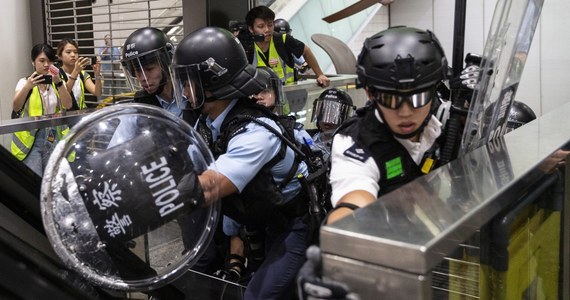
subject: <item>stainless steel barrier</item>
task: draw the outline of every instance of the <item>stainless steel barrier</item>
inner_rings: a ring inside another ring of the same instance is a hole
[[[479,248],[471,240],[498,214],[509,210],[511,206],[533,190],[557,167],[556,163],[565,155],[564,150],[570,140],[570,103],[508,134],[503,138],[478,149],[382,197],[372,204],[333,224],[321,227],[321,246],[323,253],[323,273],[325,278],[344,282],[363,299],[435,299],[433,286],[438,284],[435,277],[450,271],[449,266],[442,269],[441,265],[454,259],[452,254],[460,247],[467,247],[477,259],[472,264],[475,275],[468,275],[464,278],[486,279],[479,273]],[[561,247],[561,278],[568,279],[568,213],[564,204],[560,220],[565,223],[559,236]],[[486,288],[482,282],[472,282],[474,289]],[[462,280],[463,291],[469,290],[468,281]],[[564,288],[562,299],[568,299],[568,289]],[[547,282],[557,286],[558,282]],[[568,173],[562,172],[565,179]],[[466,265],[471,262],[462,260]]]

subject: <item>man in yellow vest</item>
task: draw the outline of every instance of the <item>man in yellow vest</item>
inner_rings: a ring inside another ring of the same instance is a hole
[[[288,34],[274,33],[274,25],[275,13],[266,6],[257,6],[250,10],[246,16],[246,23],[251,34],[253,35],[254,43],[243,43],[245,49],[250,63],[257,66],[266,66],[272,68],[278,75],[285,84],[294,82],[294,61],[293,56],[297,58],[303,56],[310,67],[316,75],[317,84],[322,87],[328,87],[331,81],[324,74],[310,48],[300,41]]]

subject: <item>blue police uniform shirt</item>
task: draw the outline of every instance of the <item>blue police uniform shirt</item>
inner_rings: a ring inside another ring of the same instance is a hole
[[[227,177],[237,188],[240,193],[245,187],[261,169],[268,162],[279,152],[282,140],[264,127],[254,122],[251,122],[246,125],[246,131],[235,136],[228,142],[227,151],[218,157],[216,164],[217,171]],[[285,158],[274,165],[271,170],[275,181],[278,184],[283,181],[288,174],[292,164],[295,163],[295,152],[288,147]],[[212,132],[212,137],[215,142],[220,133],[220,128],[225,118],[229,112],[236,104],[238,100],[234,98],[222,113],[214,120],[207,118],[206,123]],[[295,179],[289,182],[282,192],[285,202],[293,199],[298,193],[301,187],[300,183]],[[308,176],[307,167],[305,163],[300,163],[296,174],[302,173],[304,176]],[[268,118],[259,118],[259,120],[264,122],[278,130],[280,129],[275,122]]]
[[[246,132],[237,135],[229,141],[227,150],[225,154],[220,155],[216,161],[216,170],[225,176],[237,187],[240,193],[262,167],[274,157],[279,152],[282,140],[270,132],[263,126],[253,122],[249,122],[246,126]],[[285,158],[273,166],[272,173],[277,184],[283,181],[288,174],[292,164],[294,163],[295,152],[288,147]],[[232,100],[229,106],[213,121],[209,118],[206,119],[206,124],[212,132],[212,137],[214,141],[219,137],[221,125],[229,112],[236,104],[238,100]],[[281,192],[285,201],[289,201],[297,195],[301,188],[300,182],[293,178]],[[230,236],[236,235],[239,231],[240,224],[228,217],[224,215],[223,226],[224,233]],[[308,176],[308,169],[305,163],[301,161],[296,174],[302,173],[305,177]],[[259,118],[259,119],[279,131],[279,128],[275,122],[268,118]]]
[[[163,98],[157,95],[156,96],[162,108],[168,111],[174,115],[181,118],[182,116],[182,112],[178,105],[174,99],[170,102],[165,101]]]

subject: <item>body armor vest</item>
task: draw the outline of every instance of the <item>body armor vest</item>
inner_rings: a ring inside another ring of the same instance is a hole
[[[281,227],[287,224],[288,216],[286,212],[283,208],[289,205],[284,205],[284,201],[279,187],[274,180],[271,169],[274,165],[285,157],[286,147],[282,141],[279,153],[272,160],[265,164],[249,183],[247,184],[242,192],[233,194],[222,199],[222,212],[243,225],[269,225],[275,227]],[[276,116],[264,107],[245,100],[238,100],[237,104],[233,107],[224,120],[220,130],[220,136],[214,143],[211,148],[215,158],[226,152],[228,143],[231,139],[239,134],[246,132],[246,125],[253,121],[249,118],[267,117],[276,121]]]
[[[375,115],[375,108],[369,107],[358,116],[352,118],[340,127],[337,132],[351,137],[357,145],[369,153],[375,161],[380,171],[380,179],[378,183],[380,187],[377,197],[388,193],[424,174],[420,166],[417,165],[403,145],[398,142],[393,136],[387,125],[378,121]],[[440,136],[431,149],[427,151],[422,162],[421,166],[428,157],[435,160],[434,164],[428,171],[438,166],[437,161],[435,158],[440,142]]]

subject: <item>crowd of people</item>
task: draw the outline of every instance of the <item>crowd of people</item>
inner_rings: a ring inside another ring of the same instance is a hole
[[[305,252],[310,245],[317,242],[313,237],[321,224],[334,222],[408,182],[438,167],[438,150],[445,135],[441,120],[433,114],[439,105],[450,99],[441,99],[440,89],[449,78],[449,67],[443,49],[433,32],[402,26],[389,28],[366,39],[355,66],[359,84],[368,96],[367,105],[357,109],[347,92],[336,88],[325,89],[331,84],[309,47],[293,37],[286,21],[276,20],[273,11],[262,5],[249,11],[245,18],[247,33],[238,33],[215,27],[205,27],[189,33],[175,47],[161,30],[150,27],[137,29],[128,36],[120,54],[107,43],[99,52],[100,58],[93,64],[89,58],[79,56],[77,43],[69,39],[62,40],[56,51],[47,44],[35,45],[30,54],[35,71],[18,82],[12,108],[23,117],[85,108],[85,92],[101,96],[103,85],[100,73],[108,71],[101,61],[104,57],[117,56],[134,93],[134,102],[158,106],[191,124],[207,143],[216,161],[216,169],[208,170],[198,176],[205,202],[222,201],[223,217],[218,238],[206,247],[213,249],[200,263],[200,271],[246,285],[245,299],[291,299],[299,289],[301,296],[324,298],[309,287],[331,288],[312,277],[303,277],[296,286],[299,272],[306,260]],[[313,105],[312,118],[318,130],[312,138],[295,119],[283,115],[284,97],[281,86],[294,81],[295,68],[309,68],[316,74],[316,84],[324,89]],[[65,133],[66,128],[55,127],[14,133],[11,148],[13,155],[40,175],[55,144]],[[322,171],[326,184],[317,195],[311,193],[309,176]],[[328,215],[323,219],[310,220],[313,197],[318,198],[316,205]],[[89,64],[93,65],[94,78],[84,71]],[[61,68],[53,67],[59,57]]]

